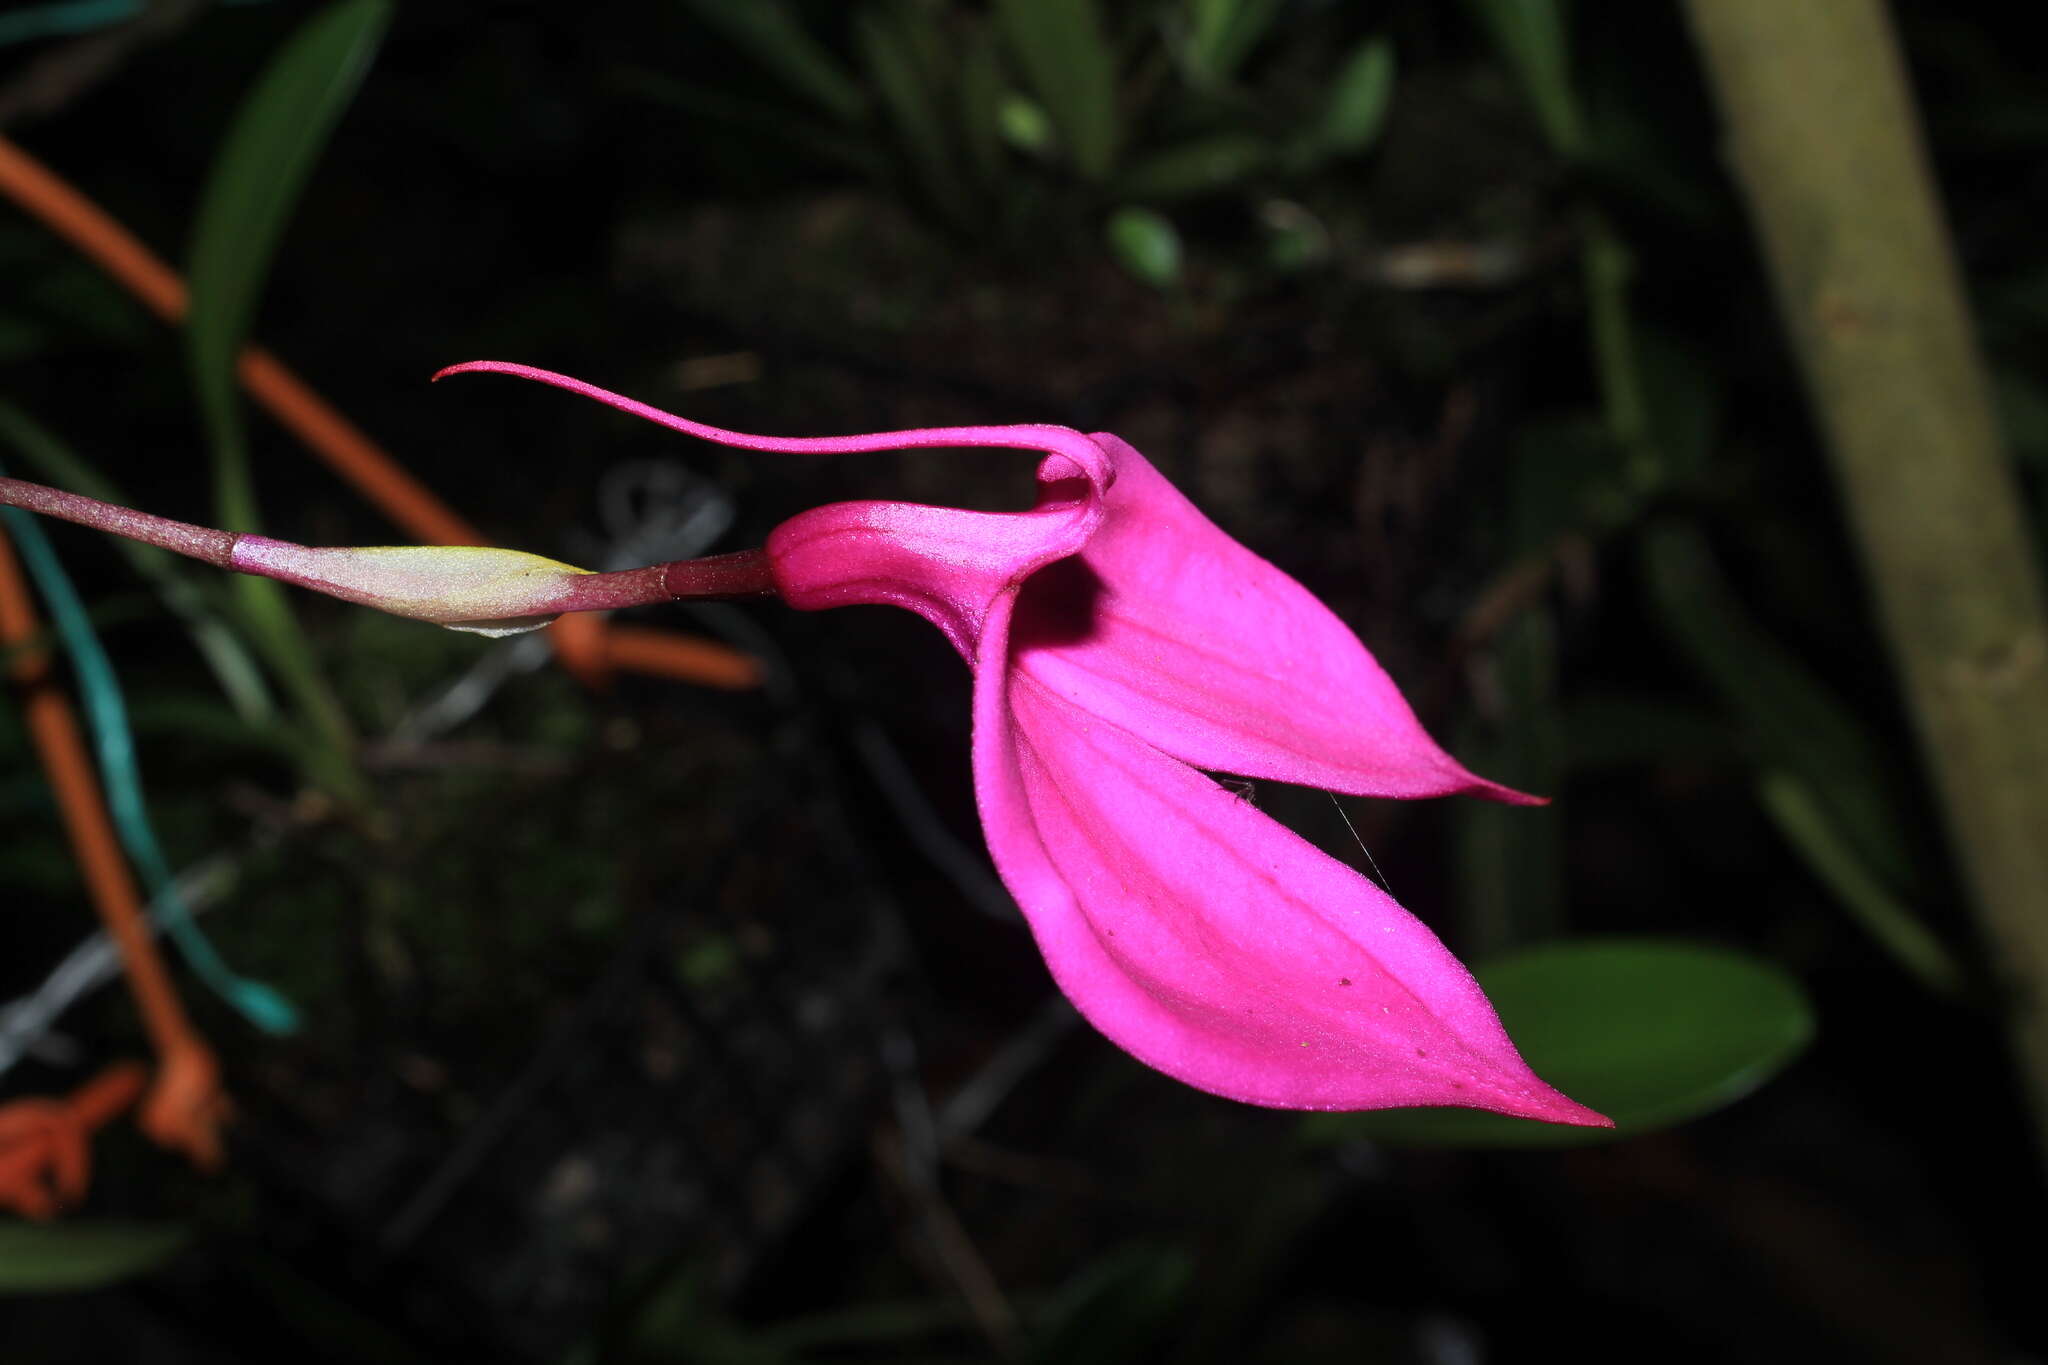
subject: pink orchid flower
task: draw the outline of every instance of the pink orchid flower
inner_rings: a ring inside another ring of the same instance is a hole
[[[1428,929],[1375,885],[1203,775],[1202,768],[1362,795],[1413,798],[1465,792],[1517,803],[1531,800],[1465,771],[1429,738],[1396,688],[1356,636],[1302,586],[1225,534],[1119,437],[1040,425],[958,427],[819,439],[763,438],[707,427],[558,374],[500,362],[475,362],[442,372],[498,372],[550,383],[687,434],[757,451],[832,454],[929,447],[997,447],[1044,452],[1033,510],[1002,514],[885,501],[832,504],[797,515],[771,532],[765,551],[776,592],[798,609],[886,603],[915,611],[943,631],[974,672],[973,781],[990,851],[1061,990],[1103,1034],[1144,1063],[1203,1090],[1261,1106],[1329,1110],[1448,1104],[1561,1123],[1607,1126],[1609,1120],[1547,1086],[1522,1061],[1472,976]]]
[[[1532,800],[1469,773],[1435,745],[1364,645],[1305,588],[1224,534],[1119,437],[1040,425],[959,427],[819,439],[752,437],[694,423],[562,375],[501,362],[472,362],[441,373],[496,371],[559,386],[687,434],[756,451],[825,454],[935,447],[998,447],[1042,452],[1035,508],[1002,514],[876,500],[823,506],[783,522],[760,550],[600,575],[514,551],[460,547],[311,548],[198,528],[0,477],[0,500],[148,541],[229,568],[288,581],[401,614],[490,635],[535,628],[557,613],[694,597],[777,595],[800,609],[886,603],[916,611],[944,632],[974,673],[973,780],[990,851],[1061,990],[1103,1034],[1144,1063],[1198,1088],[1255,1105],[1332,1111],[1440,1104],[1589,1127],[1610,1121],[1549,1087],[1525,1065],[1472,976],[1426,928],[1378,887],[1204,775],[1213,770],[1367,796],[1411,798],[1466,793],[1514,803]]]

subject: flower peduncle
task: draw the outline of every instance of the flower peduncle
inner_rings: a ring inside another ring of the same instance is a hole
[[[629,570],[584,574],[564,584],[556,605],[560,611],[614,610],[679,601],[732,600],[778,596],[767,551],[757,548],[695,559],[672,561]]]
[[[51,487],[7,477],[0,477],[0,505],[14,506],[117,535],[203,561],[220,568],[231,568],[237,535],[156,516]]]
[[[220,568],[283,581],[386,612],[491,636],[534,629],[564,612],[611,610],[679,601],[769,597],[778,593],[768,553],[759,549],[599,574],[522,552],[475,546],[308,547],[253,534],[235,534],[167,519],[43,485],[0,476],[0,503],[55,517],[195,558]]]

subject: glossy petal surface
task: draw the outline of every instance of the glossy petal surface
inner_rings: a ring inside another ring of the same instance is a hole
[[[785,601],[804,610],[858,604],[889,604],[916,611],[942,630],[966,659],[972,663],[990,606],[1045,566],[1084,547],[1102,518],[1093,480],[1082,477],[1064,457],[1052,456],[1041,465],[1039,506],[1029,513],[995,514],[901,503],[867,502],[833,504],[800,514],[772,531],[767,546],[774,575]]]

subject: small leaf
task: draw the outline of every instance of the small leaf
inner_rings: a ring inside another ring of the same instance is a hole
[[[1059,130],[1076,171],[1087,180],[1100,180],[1107,175],[1115,161],[1118,139],[1114,53],[1108,41],[1094,0],[996,0],[995,10],[1008,41],[1036,95]]]
[[[1528,1064],[1548,1082],[1615,1120],[1615,1130],[1567,1127],[1460,1109],[1413,1109],[1312,1116],[1304,1121],[1303,1137],[1320,1142],[1360,1139],[1408,1145],[1515,1147],[1582,1145],[1653,1131],[1721,1108],[1750,1093],[1783,1069],[1808,1045],[1814,1029],[1811,1008],[1797,982],[1776,965],[1730,949],[1663,939],[1616,937],[1551,944],[1482,965],[1474,972]]]
[[[1396,73],[1395,50],[1390,40],[1374,37],[1361,44],[1347,60],[1328,93],[1318,132],[1320,146],[1333,154],[1353,154],[1363,151],[1377,139],[1391,103]]]
[[[1182,251],[1179,235],[1170,221],[1153,211],[1136,207],[1118,209],[1108,220],[1106,238],[1113,256],[1133,276],[1155,288],[1166,289],[1178,284],[1182,270]]]
[[[1186,142],[1160,151],[1140,161],[1118,180],[1118,190],[1129,199],[1153,202],[1169,202],[1225,189],[1266,166],[1272,160],[1272,150],[1265,140],[1247,133],[1225,133]]]
[[[1054,134],[1051,120],[1042,107],[1026,96],[1011,91],[1001,98],[998,108],[999,128],[1003,138],[1018,149],[1039,155],[1046,153],[1053,146]]]
[[[174,1255],[190,1237],[189,1229],[176,1225],[109,1221],[39,1224],[0,1221],[0,1294],[32,1294],[92,1290],[150,1271]]]

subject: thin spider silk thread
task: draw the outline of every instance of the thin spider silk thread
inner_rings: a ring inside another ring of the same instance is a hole
[[[147,886],[164,925],[186,962],[205,984],[256,1027],[269,1035],[290,1035],[299,1027],[299,1011],[278,990],[237,974],[224,961],[180,895],[146,810],[127,707],[110,660],[94,634],[84,605],[34,516],[6,507],[0,513],[50,611],[58,636],[71,660],[92,734],[110,810],[123,846]]]
[[[1351,835],[1357,843],[1383,890],[1392,895],[1391,888],[1372,855],[1369,849],[1356,829],[1349,815],[1335,793],[1326,790],[1325,794],[1329,797]]]

